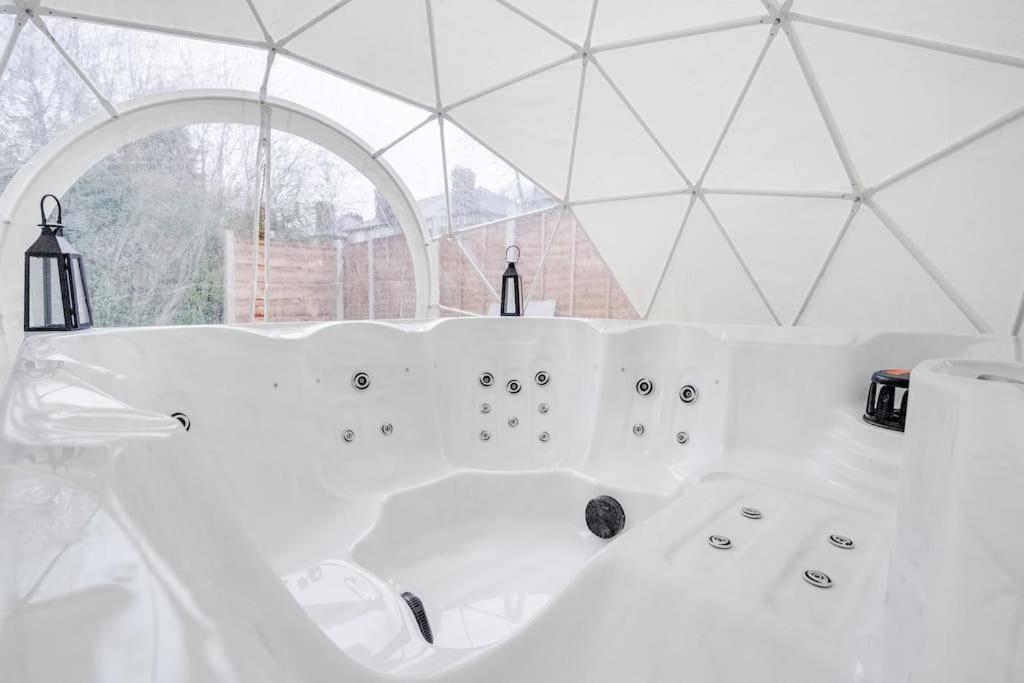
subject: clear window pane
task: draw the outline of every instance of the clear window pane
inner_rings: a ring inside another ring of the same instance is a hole
[[[36,152],[71,125],[101,110],[101,105],[78,76],[64,61],[58,52],[34,26],[26,25],[19,36],[11,60],[0,81],[0,151],[0,192],[11,178]]]
[[[33,328],[48,327],[63,327],[65,323],[60,281],[58,257],[29,257],[29,326]]]
[[[82,258],[71,258],[70,263],[73,280],[77,314],[79,327],[84,327],[90,325],[92,321],[88,305],[86,300],[87,296],[83,274]]]
[[[121,148],[78,180],[64,199],[67,238],[83,255],[95,326],[135,326],[414,317],[416,290],[411,257],[402,228],[369,180],[329,150],[297,137],[273,131],[271,211],[267,221],[257,220],[258,191],[263,176],[257,157],[259,130],[255,125],[205,124],[163,131]]]
[[[159,132],[123,147],[90,169],[63,198],[66,237],[82,253],[95,326],[132,326],[222,323],[224,314],[225,242],[232,236],[248,235],[252,230],[257,176],[255,160],[258,129],[253,126],[226,124],[203,124]],[[252,281],[237,288],[244,300],[237,305],[248,312]]]
[[[557,201],[516,170],[490,152],[455,125],[445,125],[445,135],[453,225],[456,228],[473,226],[555,206]]]
[[[254,91],[259,89],[265,68],[266,54],[264,50],[214,42],[49,17],[46,21],[51,32],[108,99],[119,102],[146,94],[196,88],[227,88]]]
[[[404,103],[278,54],[274,63],[268,88],[270,95],[298,103],[334,120],[376,149],[389,145],[427,118],[427,111]]]
[[[560,211],[556,209],[537,215],[532,215],[461,233],[462,247],[499,294],[502,274],[506,266],[504,249],[512,243],[521,248],[517,269],[522,278],[524,304],[530,315],[547,315],[623,319],[634,319],[638,316],[583,230],[568,213],[560,219]],[[485,315],[497,315],[499,307],[475,268],[471,266],[462,251],[452,240],[441,240],[440,303],[447,308]]]
[[[405,236],[390,206],[363,175],[332,152],[301,138],[276,131],[272,134],[272,203],[269,246],[261,242],[260,274],[265,273],[265,252],[270,254],[269,282],[263,319],[271,322],[352,319],[390,319],[415,317],[416,290],[412,262]],[[244,250],[251,252],[251,236],[239,242]]]

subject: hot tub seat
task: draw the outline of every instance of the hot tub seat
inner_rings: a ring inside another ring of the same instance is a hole
[[[612,487],[569,470],[508,472],[464,470],[384,496],[376,522],[354,545],[284,578],[286,584],[314,621],[343,649],[370,668],[393,668],[395,657],[415,659],[434,649],[454,651],[440,656],[450,662],[494,644],[528,623],[594,555],[640,524],[669,501],[670,497]],[[626,526],[616,539],[602,540],[587,528],[584,511],[588,500],[599,495],[610,495],[620,501],[626,513]],[[433,633],[433,648],[425,648],[410,609],[399,596],[407,590],[422,599]]]

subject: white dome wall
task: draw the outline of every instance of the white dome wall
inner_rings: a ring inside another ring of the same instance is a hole
[[[289,70],[317,68],[326,80],[346,79],[345,94],[304,102],[345,123],[389,121],[387,134],[367,135],[412,188],[449,187],[445,132],[464,132],[575,214],[639,314],[653,319],[1020,333],[1024,311],[1024,240],[1016,194],[1024,179],[1024,6],[1013,0],[836,3],[824,0],[573,0],[559,3],[513,0],[185,0],[169,3],[150,0],[29,0],[2,8],[0,22],[16,16],[32,32],[64,17],[214,40],[269,52],[262,88],[287,97]],[[3,225],[2,250],[20,251],[24,226]],[[116,116],[118,102],[80,74],[104,110]],[[0,56],[1,73],[19,40],[19,29],[6,30],[11,37]],[[4,296],[4,318],[20,317],[20,297]],[[20,288],[20,273],[2,273],[6,293]],[[449,223],[427,238],[458,239]]]

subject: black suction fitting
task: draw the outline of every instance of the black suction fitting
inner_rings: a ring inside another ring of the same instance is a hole
[[[609,540],[621,532],[625,525],[625,513],[620,503],[611,496],[604,495],[591,499],[587,504],[585,514],[587,525],[590,531],[600,538]]]
[[[431,628],[422,601],[414,594],[410,592],[404,592],[400,595],[405,601],[411,610],[423,637],[425,641],[431,644],[433,643],[433,637]]]

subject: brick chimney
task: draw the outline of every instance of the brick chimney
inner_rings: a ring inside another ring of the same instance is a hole
[[[451,171],[451,189],[452,211],[457,223],[473,222],[474,218],[479,212],[479,198],[476,183],[476,175],[474,171],[462,166],[454,166]]]

